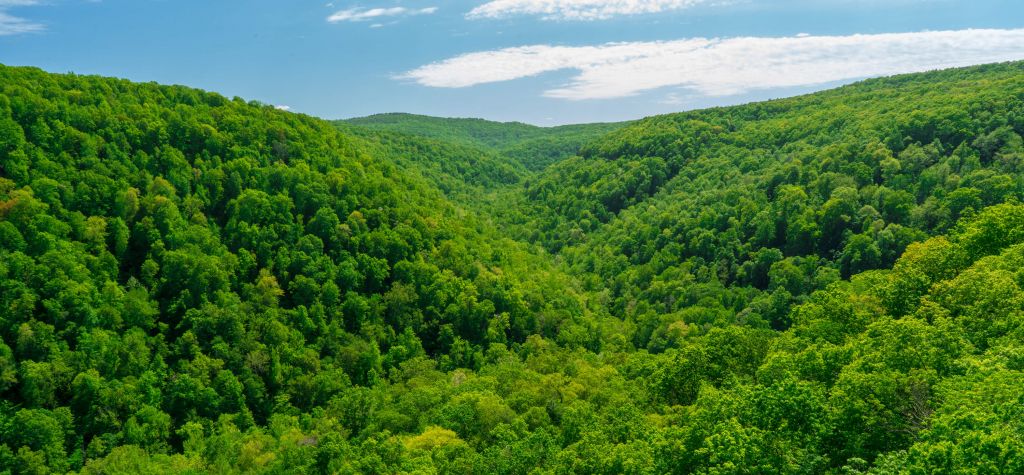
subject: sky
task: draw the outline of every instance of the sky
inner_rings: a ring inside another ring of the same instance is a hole
[[[540,125],[627,120],[651,115],[803,94],[871,77],[1001,61],[1024,59],[1024,0],[318,0],[0,0],[0,63],[82,74],[93,74],[196,87],[329,119],[393,112],[525,122]]]

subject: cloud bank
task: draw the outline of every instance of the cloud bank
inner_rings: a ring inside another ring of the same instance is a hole
[[[331,23],[346,22],[355,22],[379,19],[383,17],[406,16],[431,14],[437,11],[437,7],[430,7],[419,9],[411,9],[403,7],[393,7],[389,8],[374,8],[368,9],[352,8],[336,12],[328,17],[327,21]]]
[[[711,2],[711,0],[493,0],[471,10],[465,17],[472,19],[492,19],[523,15],[541,16],[544,20],[599,20],[621,15],[631,15],[661,12],[684,9]]]
[[[750,37],[726,38],[695,38],[672,41],[609,43],[593,46],[568,46],[534,45],[465,54],[419,67],[395,77],[431,87],[458,88],[517,79],[560,70],[574,70],[578,73],[566,84],[543,92],[546,97],[574,100],[620,98],[664,87],[681,87],[706,96],[726,96],[764,89],[825,84],[837,81],[995,62],[1024,59],[1024,29],[971,29],[966,30],[838,36]]]

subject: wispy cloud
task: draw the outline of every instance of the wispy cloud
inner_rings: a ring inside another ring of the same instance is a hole
[[[351,8],[339,11],[327,17],[327,21],[331,23],[346,22],[356,22],[373,20],[385,17],[390,17],[420,15],[431,14],[437,12],[437,7],[430,7],[418,9],[411,9],[403,7],[392,7],[388,8],[372,8],[368,9],[356,8]]]
[[[576,70],[577,74],[565,85],[544,91],[544,96],[571,100],[617,98],[665,87],[680,87],[705,96],[727,96],[763,89],[814,85],[852,79],[1012,60],[1024,59],[1024,29],[970,29],[966,30],[840,36],[748,37],[721,39],[694,38],[672,41],[615,43],[578,47],[534,45],[465,54],[423,66],[399,75],[397,79],[412,80],[424,86],[454,88],[519,79],[559,70]]]
[[[687,9],[698,5],[724,2],[713,0],[493,0],[471,10],[465,17],[472,19],[490,19],[524,15],[538,16],[546,20],[599,20],[621,15],[631,15]]]
[[[40,2],[36,0],[0,0],[0,36],[7,36],[41,31],[46,28],[41,24],[21,17],[15,16],[9,13],[12,8],[19,7],[36,5]]]

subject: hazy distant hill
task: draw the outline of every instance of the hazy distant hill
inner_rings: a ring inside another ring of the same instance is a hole
[[[517,122],[498,122],[468,118],[442,118],[400,113],[389,113],[338,121],[378,130],[385,130],[432,138],[489,149],[512,157],[531,170],[539,170],[556,161],[574,154],[587,142],[607,132],[621,128],[628,123],[602,123],[571,125],[551,127],[540,127]]]

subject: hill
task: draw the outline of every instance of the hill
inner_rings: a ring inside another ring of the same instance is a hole
[[[1024,63],[1004,64],[878,79],[796,98],[647,118],[586,145],[579,156],[556,164],[527,186],[524,212],[518,215],[522,235],[562,254],[579,272],[592,274],[591,288],[611,290],[615,315],[653,321],[673,312],[702,312],[708,320],[756,319],[779,329],[787,327],[791,303],[841,277],[892,265],[908,244],[948,230],[959,219],[989,206],[1024,197],[1024,179],[1020,173],[1024,154]]]
[[[441,140],[497,152],[529,170],[538,171],[553,163],[577,153],[584,144],[606,133],[622,127],[627,123],[603,123],[542,127],[516,122],[498,122],[468,118],[442,118],[400,113],[387,113],[335,122],[355,125],[374,130],[388,131]]]
[[[1024,471],[1021,386],[1024,381],[1024,178],[1024,63],[1009,63],[872,80],[802,97],[647,118],[633,123],[557,128],[394,115],[334,123],[193,89],[0,66],[0,472],[21,473],[1015,473]]]
[[[0,467],[20,472],[77,470],[123,446],[153,454],[180,453],[191,440],[230,426],[242,430],[267,427],[288,414],[305,414],[380,383],[409,361],[419,359],[443,371],[478,364],[488,343],[520,343],[533,334],[554,338],[585,313],[572,281],[522,245],[504,238],[420,177],[378,157],[381,145],[341,133],[325,121],[192,89],[71,75],[51,75],[35,69],[0,67],[0,324],[0,440]],[[334,429],[339,434],[356,429],[354,419]]]

